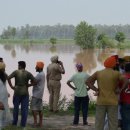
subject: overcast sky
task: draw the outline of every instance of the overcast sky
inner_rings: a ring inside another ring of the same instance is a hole
[[[108,25],[117,24],[130,24],[130,0],[0,0],[0,31],[2,27],[7,27],[8,25],[18,27],[16,26],[21,26],[26,24],[33,25],[54,25],[59,23],[62,24],[70,24],[77,25],[81,21],[85,21],[92,25],[97,24],[104,24]]]

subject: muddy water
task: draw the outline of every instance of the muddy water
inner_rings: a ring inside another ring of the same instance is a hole
[[[84,71],[90,74],[90,75],[96,71],[97,70],[101,70],[103,67],[103,61],[109,56],[114,54],[118,54],[121,58],[122,57],[126,55],[130,55],[130,50],[107,49],[106,50],[96,49],[91,49],[83,50],[78,47],[79,46],[73,45],[62,44],[54,46],[53,46],[49,44],[44,45],[40,44],[14,44],[0,44],[0,57],[3,57],[6,64],[6,70],[7,74],[9,74],[16,69],[17,69],[17,61],[22,60],[26,61],[27,66],[26,69],[31,72],[35,76],[36,74],[35,69],[35,65],[36,61],[40,60],[44,61],[45,65],[44,71],[46,75],[46,68],[50,62],[50,58],[54,55],[58,55],[60,60],[63,62],[65,69],[66,72],[62,79],[61,84],[62,82],[61,95],[63,96],[65,95],[69,100],[74,92],[66,85],[66,81],[75,73],[75,63],[77,62],[81,62],[84,66]],[[48,91],[45,84],[44,96],[43,98],[45,102],[48,102],[48,95],[49,97]],[[13,92],[7,84],[7,88],[9,92],[11,95],[9,99],[9,104],[12,108],[12,98]],[[91,99],[94,99],[92,90],[89,93]],[[32,92],[32,88],[29,88],[30,97]]]

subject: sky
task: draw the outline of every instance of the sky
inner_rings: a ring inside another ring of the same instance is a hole
[[[0,0],[0,30],[10,25],[11,26],[18,27],[23,26],[27,24],[32,25],[51,25],[62,24],[60,25],[67,24],[71,24],[76,26],[78,24],[82,21],[86,21],[88,24],[93,25],[97,24],[108,25],[130,24],[130,0]]]

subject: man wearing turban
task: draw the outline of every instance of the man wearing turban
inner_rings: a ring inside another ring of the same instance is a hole
[[[109,57],[105,60],[104,65],[105,68],[103,70],[97,71],[89,77],[86,83],[90,88],[96,92],[97,100],[96,111],[95,130],[104,130],[104,124],[106,115],[107,113],[108,120],[108,124],[109,130],[118,130],[118,94],[116,93],[117,87],[119,81],[123,81],[123,86],[118,92],[122,91],[128,85],[128,81],[120,72],[116,71],[113,69],[116,65],[117,61],[115,57],[111,56],[112,57]],[[94,86],[95,81],[97,81],[97,87]]]
[[[88,113],[89,99],[88,94],[88,90],[89,90],[86,85],[85,82],[89,77],[89,75],[87,73],[83,72],[83,65],[81,63],[77,63],[76,66],[78,72],[71,77],[67,82],[67,85],[75,91],[74,104],[74,116],[73,125],[78,125],[79,123],[79,117],[80,109],[82,106],[83,120],[83,125],[88,125],[87,119]],[[71,84],[72,82],[74,85],[74,86]]]
[[[65,70],[62,62],[58,60],[58,56],[57,55],[52,57],[51,56],[51,61],[52,63],[48,65],[47,70],[47,85],[49,92],[50,96],[49,97],[49,107],[50,111],[57,112],[58,110],[58,104],[60,93],[61,85],[60,80],[62,79],[62,75],[60,74],[65,74]]]
[[[43,99],[42,101],[44,89],[45,83],[45,75],[43,71],[44,65],[44,63],[40,61],[39,60],[36,64],[36,68],[35,66],[36,72],[38,72],[37,76],[35,77],[36,81],[36,85],[34,86],[33,87],[32,94],[31,107],[33,115],[34,120],[34,124],[33,126],[35,127],[39,124],[39,126],[42,127],[43,114],[42,113],[43,106],[42,105]],[[37,118],[37,115],[39,115],[39,122],[38,124]]]

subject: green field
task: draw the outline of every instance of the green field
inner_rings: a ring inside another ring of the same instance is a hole
[[[25,40],[21,39],[0,39],[0,43],[2,44],[7,43],[16,43],[20,44],[24,43],[22,44],[27,43],[25,44],[29,43],[42,44],[50,44],[50,39],[23,39]],[[73,44],[76,42],[72,39],[57,39],[57,42],[55,43],[60,44]]]

